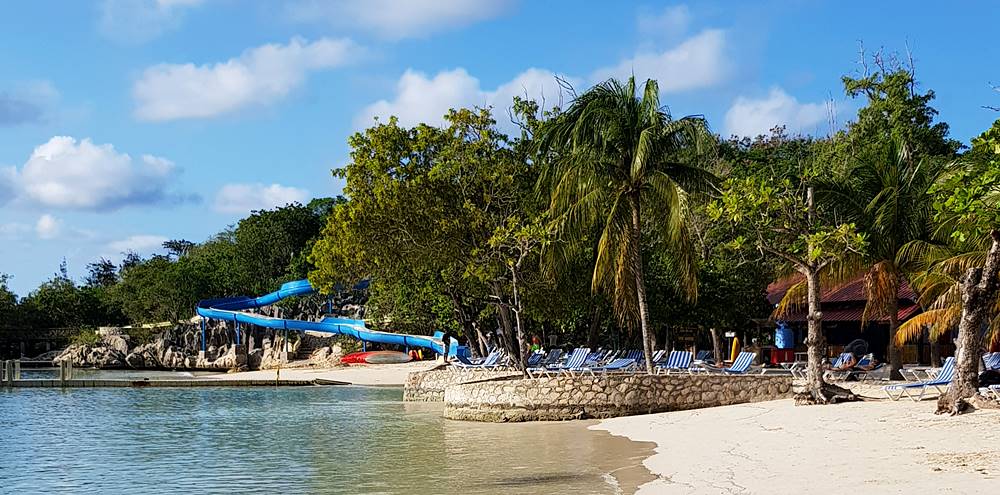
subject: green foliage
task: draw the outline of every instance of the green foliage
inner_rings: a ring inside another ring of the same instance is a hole
[[[503,254],[509,236],[525,227],[533,208],[530,203],[534,174],[528,161],[517,155],[517,146],[510,146],[508,138],[496,130],[489,110],[453,110],[446,116],[447,126],[440,128],[423,125],[408,129],[399,126],[395,118],[350,137],[351,163],[333,173],[346,179],[345,194],[350,200],[335,207],[309,259],[317,268],[310,273],[310,281],[327,292],[369,276],[373,281],[371,305],[378,321],[402,322],[418,308],[423,320],[435,327],[470,329],[470,325],[485,309],[486,305],[503,299],[508,290],[507,261]],[[443,309],[449,301],[450,311]]]
[[[697,285],[687,224],[688,192],[706,190],[713,177],[701,167],[702,156],[714,139],[707,131],[707,124],[699,117],[686,117],[676,120],[659,104],[659,91],[656,81],[647,80],[640,96],[634,77],[624,83],[612,80],[599,84],[578,97],[567,110],[541,127],[540,145],[550,164],[541,179],[540,187],[549,191],[549,211],[558,228],[557,237],[570,244],[569,251],[579,252],[582,242],[592,242],[595,229],[600,231],[593,273],[593,289],[609,294],[622,324],[639,327],[641,313],[646,310],[641,300],[642,237],[646,236],[659,242],[679,260],[674,266],[677,283],[692,299],[696,298]]]
[[[942,231],[949,232],[952,239],[961,244],[971,240],[980,241],[992,230],[1000,228],[1000,120],[996,120],[991,128],[973,140],[973,147],[967,159],[956,164],[954,171],[934,187],[934,207],[937,219],[941,224]]]
[[[72,344],[91,346],[95,345],[101,341],[101,337],[97,333],[95,329],[91,327],[84,327],[86,328],[81,328],[72,336],[71,341]]]
[[[818,271],[852,253],[859,253],[865,248],[866,240],[853,223],[838,222],[835,217],[813,206],[805,176],[798,185],[789,179],[771,179],[755,177],[729,179],[724,183],[722,195],[708,207],[712,219],[726,222],[733,226],[736,233],[729,245],[733,249],[746,250],[750,249],[782,259],[799,272]]]
[[[271,210],[255,211],[248,217],[241,220],[234,231],[234,252],[239,268],[240,288],[254,294],[266,293],[281,283],[290,279],[306,277],[309,267],[306,261],[313,240],[322,227],[322,208],[311,207],[298,204],[291,204]]]
[[[920,94],[912,70],[897,63],[883,64],[880,54],[875,56],[875,71],[857,78],[843,77],[845,92],[852,97],[864,97],[867,103],[859,110],[857,119],[848,125],[847,140],[856,150],[872,144],[879,145],[894,142],[908,144],[917,157],[941,156],[949,157],[954,155],[961,145],[958,141],[948,138],[949,126],[943,122],[933,122],[938,113],[930,104],[936,94],[931,90]]]

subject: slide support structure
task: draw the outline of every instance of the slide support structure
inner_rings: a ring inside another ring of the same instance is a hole
[[[317,321],[310,321],[269,317],[252,311],[275,303],[288,297],[309,295],[316,292],[307,279],[284,283],[277,291],[258,297],[249,297],[245,296],[200,300],[195,311],[202,317],[201,325],[202,335],[202,352],[207,348],[205,333],[208,318],[234,322],[237,334],[237,344],[241,342],[241,329],[243,324],[249,324],[282,332],[285,339],[285,353],[290,350],[289,331],[308,331],[344,335],[360,340],[365,351],[369,342],[401,346],[407,348],[418,347],[425,348],[442,355],[451,354],[438,334],[434,336],[402,334],[375,330],[367,328],[364,321],[328,315]],[[328,311],[332,306],[332,298],[328,298]]]

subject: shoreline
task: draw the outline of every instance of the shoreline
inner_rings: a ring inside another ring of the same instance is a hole
[[[837,492],[850,485],[850,490],[871,493],[939,494],[944,493],[983,493],[996,488],[1000,474],[1000,410],[981,410],[957,417],[935,416],[933,401],[913,402],[870,401],[823,406],[795,406],[791,399],[776,401],[608,419],[590,427],[635,441],[656,443],[655,453],[642,462],[658,478],[639,487],[637,494],[757,493],[798,494],[805,490]]]
[[[350,365],[327,368],[288,368],[250,371],[230,373],[223,372],[215,374],[200,375],[198,378],[222,380],[274,380],[276,376],[280,376],[280,380],[310,380],[319,379],[343,382],[353,385],[362,386],[373,386],[400,387],[404,385],[408,374],[415,371],[423,371],[431,369],[439,364],[434,361],[416,361],[400,364],[362,364]]]

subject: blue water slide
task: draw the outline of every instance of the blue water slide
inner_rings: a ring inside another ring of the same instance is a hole
[[[359,320],[327,316],[318,321],[310,321],[276,318],[244,311],[268,306],[288,297],[308,295],[316,292],[307,279],[284,283],[277,291],[256,298],[244,296],[201,300],[197,305],[197,314],[205,318],[251,324],[267,328],[300,331],[310,331],[346,335],[363,341],[414,347],[426,348],[443,355],[445,348],[444,343],[438,335],[432,336],[412,335],[378,331],[367,328],[363,320]]]

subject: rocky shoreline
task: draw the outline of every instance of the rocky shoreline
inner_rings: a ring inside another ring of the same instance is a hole
[[[206,351],[201,353],[201,330],[198,324],[186,323],[165,329],[147,342],[141,342],[131,336],[126,328],[106,327],[98,331],[99,341],[93,344],[73,344],[60,351],[55,351],[39,356],[35,360],[71,361],[74,366],[104,369],[232,370],[251,370],[296,367],[339,367],[343,349],[334,337],[323,337],[306,334],[290,334],[286,347],[285,337],[281,333],[267,329],[244,331],[241,345],[236,345],[234,332],[222,325],[213,325],[206,329]]]

